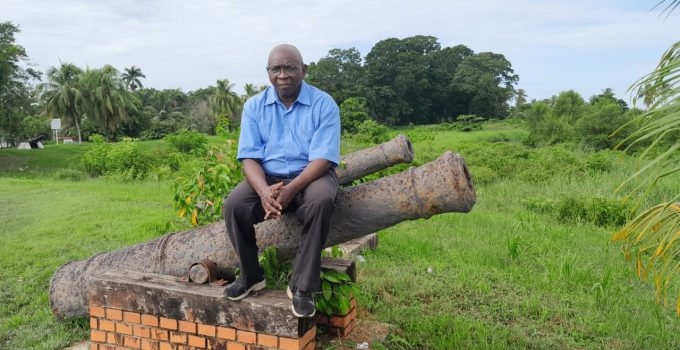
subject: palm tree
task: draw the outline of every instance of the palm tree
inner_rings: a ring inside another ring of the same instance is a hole
[[[244,104],[246,100],[251,97],[265,90],[267,87],[266,85],[256,86],[254,84],[250,83],[246,83],[244,87],[245,93],[246,94],[242,96],[242,101]]]
[[[126,108],[134,108],[131,99],[117,70],[110,65],[106,65],[100,69],[88,69],[80,76],[80,82],[86,92],[85,96],[87,116],[98,122],[109,140],[113,138],[121,123],[127,119],[127,113]]]
[[[232,89],[235,85],[230,83],[228,79],[217,80],[217,86],[214,88],[213,93],[208,102],[210,111],[214,114],[217,120],[221,119],[228,122],[229,125],[240,115],[242,106],[242,100]]]
[[[680,138],[676,137],[674,142],[669,136],[676,134],[680,131],[680,41],[674,44],[665,52],[655,70],[635,83],[629,90],[633,92],[634,103],[641,98],[648,106],[647,111],[639,117],[620,128],[617,132],[631,125],[639,128],[620,144],[631,142],[629,147],[641,142],[652,141],[641,157],[645,156],[652,150],[658,151],[662,147],[660,154],[622,184],[619,188],[635,180],[636,185],[626,198],[631,197],[640,190],[645,189],[634,207],[638,208],[659,180],[680,172],[680,166],[673,164],[668,168],[666,161],[680,150]],[[665,293],[669,284],[670,277],[680,269],[680,204],[680,193],[672,193],[669,201],[654,206],[644,211],[615,234],[613,239],[624,241],[624,250],[627,259],[635,261],[638,275],[643,278],[652,273],[657,290],[657,301],[665,300]],[[668,14],[680,5],[680,0],[671,0],[665,10]],[[680,316],[680,297],[675,310]],[[662,0],[659,5],[666,1]]]
[[[84,106],[84,99],[83,92],[79,84],[79,77],[82,73],[81,69],[73,64],[69,63],[61,63],[60,68],[50,67],[47,72],[47,82],[40,85],[39,88],[44,107],[44,113],[51,118],[63,119],[65,123],[75,126],[77,132],[79,145],[82,141],[80,126],[82,115],[81,111]]]
[[[138,88],[144,88],[139,78],[146,78],[146,76],[142,73],[141,69],[133,65],[129,68],[125,68],[121,78],[125,81],[125,86],[134,92]]]

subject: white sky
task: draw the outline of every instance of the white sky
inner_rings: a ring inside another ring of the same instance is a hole
[[[239,92],[245,83],[268,84],[265,69],[267,54],[274,45],[285,42],[298,46],[306,62],[316,61],[333,48],[356,47],[364,57],[378,41],[392,37],[402,38],[419,34],[436,36],[443,47],[464,44],[476,52],[491,51],[505,55],[520,78],[518,87],[526,90],[530,98],[544,98],[572,88],[587,98],[610,86],[619,97],[629,100],[626,90],[632,83],[653,68],[664,51],[674,42],[680,39],[680,9],[664,21],[659,9],[652,10],[659,0],[484,1],[430,0],[414,1],[328,0],[324,1],[202,0],[187,1],[81,0],[1,0],[0,5],[0,21],[9,21],[19,25],[22,31],[17,38],[39,70],[44,71],[62,61],[94,67],[110,64],[121,70],[132,65],[140,67],[147,78],[143,80],[144,86],[158,88],[180,88],[185,92],[214,84],[217,79],[227,78],[237,86]]]

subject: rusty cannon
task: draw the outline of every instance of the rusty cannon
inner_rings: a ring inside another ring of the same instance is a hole
[[[433,162],[396,174],[356,186],[342,188],[339,192],[326,246],[330,246],[354,239],[391,226],[403,221],[430,217],[437,214],[449,212],[470,212],[476,201],[476,194],[466,164],[461,156],[451,152],[447,152]],[[187,231],[169,234],[157,239],[107,253],[98,254],[87,260],[70,262],[59,268],[54,274],[50,283],[49,296],[50,306],[58,319],[87,315],[87,287],[89,279],[106,271],[124,269],[178,276],[185,276],[191,264],[206,258],[216,262],[218,275],[230,275],[239,262],[226,236],[224,222],[218,222]],[[259,247],[276,246],[280,257],[286,259],[294,257],[298,244],[298,237],[301,227],[293,215],[285,214],[278,220],[270,220],[256,225],[256,233]],[[377,148],[369,149],[373,152],[384,152],[385,148]],[[353,163],[346,168],[358,169]]]

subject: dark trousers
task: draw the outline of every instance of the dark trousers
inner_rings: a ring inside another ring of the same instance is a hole
[[[293,271],[289,283],[304,291],[316,292],[320,290],[320,255],[327,238],[331,218],[335,205],[335,200],[339,184],[335,171],[331,170],[308,185],[304,190],[299,193],[291,204],[284,212],[292,212],[303,226],[300,239],[300,245],[294,262]],[[258,248],[255,235],[254,224],[263,221],[265,213],[259,196],[246,180],[236,186],[224,201],[222,210],[226,225],[227,235],[239,258],[241,278],[249,285],[259,282],[263,275],[263,271],[258,262]],[[292,180],[282,179],[266,175],[266,181],[270,185],[283,181],[285,185]]]

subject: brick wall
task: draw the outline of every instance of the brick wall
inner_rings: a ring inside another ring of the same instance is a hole
[[[290,309],[291,303],[283,291],[264,290],[237,302],[225,299],[222,295],[223,287],[189,284],[175,277],[128,271],[119,271],[106,274],[91,281],[88,290],[88,298],[90,310],[91,350],[124,349],[169,350],[208,349],[222,350],[243,349],[288,349],[307,350],[316,348],[316,327],[312,319],[301,319],[293,316]]]

